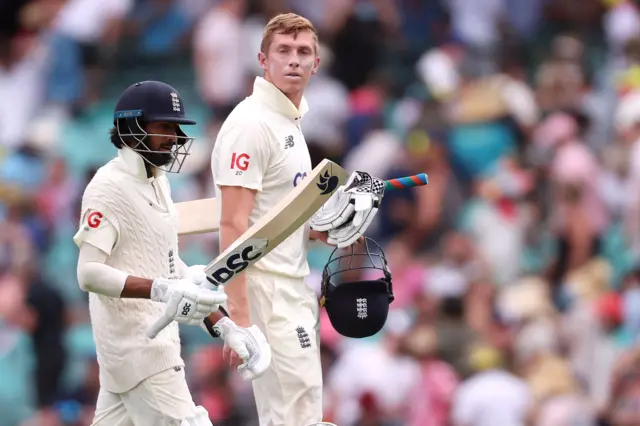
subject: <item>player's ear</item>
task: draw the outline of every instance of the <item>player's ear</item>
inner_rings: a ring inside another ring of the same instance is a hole
[[[313,67],[311,71],[311,74],[314,75],[316,74],[320,64],[320,58],[318,55],[315,59]]]
[[[260,67],[264,70],[262,71],[266,71],[267,69],[266,63],[267,57],[264,53],[260,51],[258,54],[258,59]]]

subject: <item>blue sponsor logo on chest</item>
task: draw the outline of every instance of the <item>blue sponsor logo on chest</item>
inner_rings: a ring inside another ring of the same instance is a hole
[[[307,173],[305,172],[298,172],[294,177],[293,182],[293,186],[295,187],[297,186],[299,182],[307,177]]]

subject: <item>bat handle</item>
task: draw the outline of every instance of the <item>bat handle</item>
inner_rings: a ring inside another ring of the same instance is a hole
[[[147,331],[147,336],[149,339],[153,339],[165,328],[170,325],[174,318],[163,316],[150,326]]]
[[[385,181],[387,191],[388,190],[393,190],[409,188],[427,185],[428,183],[428,177],[426,173],[421,173],[415,175],[397,178],[391,179]]]

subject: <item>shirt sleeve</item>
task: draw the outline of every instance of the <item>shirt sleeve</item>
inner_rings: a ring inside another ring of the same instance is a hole
[[[83,244],[80,248],[77,270],[77,277],[81,289],[85,291],[116,298],[120,297],[125,286],[128,275],[125,273],[105,264],[108,255],[100,249],[91,244]]]
[[[88,243],[98,248],[108,255],[110,255],[113,248],[116,244],[118,239],[118,230],[114,224],[108,219],[107,215],[96,209],[87,209],[83,215],[79,229],[73,238],[75,244],[79,247],[84,243]]]
[[[238,125],[228,131],[215,143],[218,145],[214,151],[214,161],[211,162],[213,170],[214,181],[217,186],[238,186],[261,191],[265,172],[268,168],[270,153],[270,140],[266,132],[260,123],[250,123],[242,126]]]

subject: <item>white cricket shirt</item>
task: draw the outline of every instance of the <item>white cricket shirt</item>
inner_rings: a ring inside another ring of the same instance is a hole
[[[260,76],[254,82],[253,93],[237,105],[222,125],[213,150],[211,165],[216,194],[218,213],[221,212],[220,186],[240,186],[257,190],[254,208],[250,216],[250,226],[284,198],[312,169],[310,155],[299,123],[309,108],[304,97],[299,109],[275,86]],[[256,269],[296,278],[304,277],[309,274],[307,251],[309,228],[306,223],[254,265]]]
[[[80,247],[85,242],[96,246],[108,255],[106,265],[130,275],[149,279],[162,278],[176,278],[180,275],[177,230],[178,225],[177,216],[170,194],[169,182],[164,173],[158,170],[154,178],[147,178],[143,159],[131,149],[122,148],[117,157],[98,170],[83,194],[81,223],[73,241]],[[95,293],[89,293],[89,305],[98,363],[100,368],[100,385],[106,390],[117,393],[128,391],[141,381],[152,375],[172,367],[184,365],[180,352],[180,341],[177,323],[173,322],[153,340],[146,337],[146,329],[163,315],[165,304],[151,300],[111,297]]]

